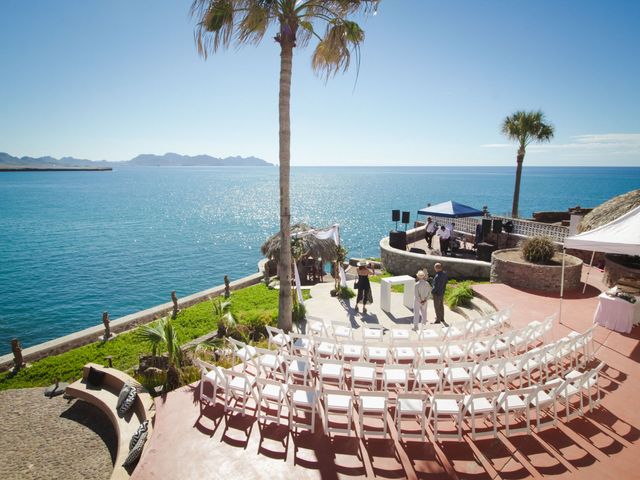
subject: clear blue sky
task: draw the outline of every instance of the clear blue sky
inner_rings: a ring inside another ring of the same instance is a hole
[[[542,109],[556,128],[556,136],[550,145],[528,148],[526,165],[640,165],[640,1],[634,0],[446,0],[383,0],[378,15],[362,20],[366,35],[357,85],[354,69],[325,83],[310,71],[311,48],[295,51],[292,96],[292,165],[514,165],[516,149],[499,133],[502,119],[517,109]],[[279,64],[279,47],[268,36],[259,47],[249,46],[220,53],[204,61],[195,51],[189,0],[84,0],[80,2],[45,0],[2,0],[0,12],[0,150],[19,156],[72,156],[91,159],[124,160],[141,153],[167,153],[256,156],[278,163],[277,97]]]

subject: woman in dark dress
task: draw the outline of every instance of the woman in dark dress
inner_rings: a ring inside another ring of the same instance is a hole
[[[358,278],[358,292],[355,307],[356,312],[358,312],[358,303],[362,301],[363,305],[363,313],[367,314],[366,306],[367,302],[372,303],[373,299],[372,298],[369,276],[376,273],[370,269],[367,262],[359,262],[357,270]]]

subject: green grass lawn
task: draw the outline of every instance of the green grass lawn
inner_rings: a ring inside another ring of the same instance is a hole
[[[108,342],[97,342],[57,355],[48,357],[33,363],[28,369],[24,369],[14,376],[7,372],[0,373],[0,390],[44,386],[54,383],[56,379],[60,381],[73,381],[81,376],[82,368],[88,361],[106,365],[105,356],[113,356],[113,366],[124,371],[132,370],[138,363],[139,356],[150,354],[150,346],[137,338],[134,330],[120,334]],[[256,319],[269,317],[276,323],[278,314],[278,290],[268,289],[263,283],[231,293],[231,312],[241,324],[254,322]],[[217,329],[217,319],[214,315],[212,301],[205,301],[181,311],[173,322],[180,344],[185,343]],[[309,298],[309,292],[305,291],[305,297]]]

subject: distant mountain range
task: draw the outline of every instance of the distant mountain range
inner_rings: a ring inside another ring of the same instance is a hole
[[[114,162],[104,161],[95,161],[65,157],[58,159],[48,156],[36,158],[30,157],[15,157],[0,151],[0,168],[32,168],[36,169],[57,168],[107,168],[137,166],[256,166],[274,166],[272,164],[256,157],[242,157],[238,156],[222,158],[218,158],[206,155],[189,156],[172,153],[167,153],[161,156],[152,154],[141,154],[130,160]]]

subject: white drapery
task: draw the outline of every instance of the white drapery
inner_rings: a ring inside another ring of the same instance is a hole
[[[291,237],[301,238],[310,235],[312,235],[321,240],[333,239],[337,247],[340,246],[339,224],[334,224],[334,225],[326,229],[319,230],[313,229],[307,231],[294,233]],[[302,292],[300,286],[299,274],[296,263],[294,261],[294,272],[297,295],[299,302],[303,302]],[[341,264],[338,265],[340,284],[343,288],[347,286],[346,274]]]

